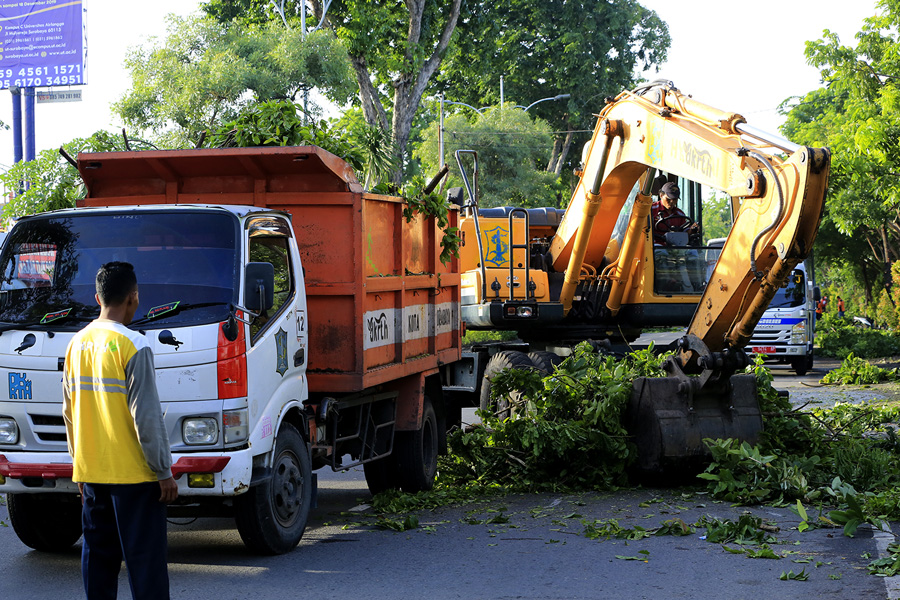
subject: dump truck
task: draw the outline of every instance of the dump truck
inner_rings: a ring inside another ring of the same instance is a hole
[[[245,545],[260,553],[284,553],[299,544],[316,493],[315,469],[326,467],[339,471],[361,464],[373,492],[395,487],[414,492],[432,487],[446,428],[440,374],[460,359],[459,276],[457,260],[441,263],[441,231],[430,217],[405,218],[403,198],[365,193],[348,163],[317,147],[291,147],[80,154],[76,163],[88,191],[76,208],[23,217],[12,228],[0,256],[0,370],[9,394],[0,401],[0,491],[7,494],[11,525],[24,544],[43,551],[70,547],[81,537],[80,507],[61,409],[61,378],[66,347],[75,333],[98,315],[94,283],[98,266],[113,260],[133,263],[138,277],[142,304],[131,327],[145,335],[152,348],[180,501],[169,509],[170,516],[232,515]]]

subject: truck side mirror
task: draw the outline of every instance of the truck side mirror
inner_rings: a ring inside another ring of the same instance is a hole
[[[813,299],[816,303],[817,302],[821,299],[821,294],[819,286],[814,286],[813,291]]]
[[[254,312],[262,312],[271,308],[274,303],[274,268],[272,264],[267,262],[251,262],[246,265],[244,282],[245,298],[244,303],[247,309]]]

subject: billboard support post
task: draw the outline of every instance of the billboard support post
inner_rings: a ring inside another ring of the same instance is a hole
[[[12,99],[13,117],[12,115],[14,163],[22,162],[23,156],[22,121],[21,89],[18,87],[11,87],[10,90]]]
[[[35,89],[27,86],[24,90],[25,103],[24,101],[24,127],[25,131],[24,136],[24,153],[26,161],[31,161],[35,159],[36,151],[35,128]]]

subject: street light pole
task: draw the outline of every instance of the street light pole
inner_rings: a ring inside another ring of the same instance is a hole
[[[542,102],[559,100],[563,99],[570,98],[570,94],[561,94],[554,97],[550,97],[544,98],[534,102],[526,107],[521,105],[516,105],[516,108],[523,108],[525,112],[537,104]]]
[[[445,164],[444,159],[444,95],[442,91],[440,95],[439,126],[439,170],[442,170]]]

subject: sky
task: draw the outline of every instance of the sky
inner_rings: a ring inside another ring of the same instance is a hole
[[[784,120],[775,109],[785,98],[802,95],[820,86],[818,71],[805,63],[804,42],[821,38],[824,28],[836,32],[844,44],[855,45],[854,35],[861,29],[863,19],[876,14],[875,0],[825,0],[816,4],[800,0],[756,0],[750,3],[725,0],[640,0],[641,4],[655,11],[668,24],[672,41],[667,61],[658,72],[645,73],[646,79],[669,78],[683,92],[715,108],[744,115],[750,125],[775,134]],[[36,151],[57,147],[77,137],[87,137],[100,129],[120,132],[122,125],[109,106],[123,96],[131,82],[123,64],[129,48],[148,43],[150,36],[165,37],[167,14],[189,15],[199,9],[198,0],[84,0],[87,9],[88,45],[87,85],[83,86],[81,103],[49,103],[36,105]],[[0,169],[13,162],[12,131],[0,131]],[[0,121],[12,122],[12,101],[8,90],[0,91]],[[522,105],[537,99],[514,99]]]

